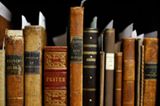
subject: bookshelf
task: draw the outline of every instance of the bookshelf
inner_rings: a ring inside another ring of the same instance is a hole
[[[134,29],[136,29],[138,34],[152,32],[150,31],[158,30],[159,32],[160,26],[158,20],[160,17],[157,13],[159,8],[156,3],[157,2],[151,1],[153,2],[147,2],[143,8],[143,4],[136,1],[133,3],[128,2],[124,1],[120,2],[117,2],[113,0],[109,2],[106,5],[105,0],[100,1],[94,0],[89,0],[84,4],[85,9],[84,16],[84,28],[89,27],[93,17],[96,16],[98,17],[98,29],[100,33],[109,21],[113,19],[114,21],[114,27],[116,30],[115,34],[116,36],[116,41],[118,40],[117,36],[126,26],[133,22],[134,24]],[[21,14],[25,15],[27,18],[27,20],[33,24],[37,24],[38,22],[38,12],[41,10],[46,17],[47,27],[48,41],[49,45],[54,45],[54,44],[51,39],[64,33],[69,27],[69,19],[70,7],[73,6],[77,5],[81,2],[79,1],[70,0],[72,1],[66,0],[59,0],[53,1],[56,3],[52,3],[48,1],[43,1],[37,0],[33,2],[32,0],[21,1],[19,0],[15,1],[3,0],[2,1],[11,11],[13,15],[12,20],[11,28],[13,28],[17,29],[21,28]],[[159,76],[158,79],[158,88],[160,88],[159,85]],[[151,4],[153,8],[148,8]],[[159,91],[158,90],[157,95],[159,95]],[[129,12],[127,11],[125,10],[129,10]],[[159,65],[158,68],[159,70]]]

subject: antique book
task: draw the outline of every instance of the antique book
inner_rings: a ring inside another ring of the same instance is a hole
[[[100,87],[99,91],[100,89],[99,100],[99,106],[104,106],[104,82],[105,68],[105,52],[104,51],[100,51],[100,55],[99,53],[100,57],[99,55],[100,59],[99,62],[100,60],[100,86],[99,84]]]
[[[115,87],[115,89],[114,93],[115,91],[114,95],[115,93],[114,97],[115,99],[114,100],[115,102],[114,103],[115,105],[113,106],[122,106],[122,64],[123,60],[122,62],[123,58],[123,53],[121,52],[116,52],[115,57],[115,85],[114,83]]]
[[[8,30],[6,31],[6,35],[7,35],[5,40],[6,50],[5,54],[6,56],[6,89],[6,101],[7,101],[6,105],[9,106],[23,106],[24,104],[24,42],[22,30]]]
[[[44,106],[67,106],[67,72],[67,46],[46,46],[44,50]]]
[[[143,106],[144,90],[144,45],[142,45],[141,48],[141,65],[140,69],[141,67],[140,72],[140,76],[141,74],[140,81],[140,106]]]
[[[1,1],[0,4],[0,48],[2,48],[3,41],[5,37],[6,33],[5,35],[5,29],[8,28],[9,28],[9,26],[11,19],[11,13],[9,9],[3,4],[2,3]]]
[[[124,38],[123,41],[123,51],[122,49],[123,53],[123,79],[122,77],[123,81],[123,86],[122,86],[123,88],[122,93],[123,91],[122,104],[124,106],[134,106],[135,104],[135,39],[133,38]]]
[[[26,26],[24,29],[24,40],[25,44],[24,55],[25,67],[24,65],[25,77],[25,106],[42,106],[42,51],[45,45],[46,45],[45,36],[45,31],[43,27],[35,25],[36,26]]]
[[[114,84],[114,67],[115,69],[114,64],[114,54],[115,38],[115,31],[112,27],[111,29],[106,29],[104,33],[104,43],[105,59],[105,92],[104,90],[105,96],[104,94],[105,98],[105,104],[103,105],[108,106],[112,106],[113,104],[113,94],[114,88],[113,90]]]
[[[98,101],[97,90],[99,89],[97,89],[99,85],[97,83],[98,79],[97,60],[98,42],[98,32],[96,24],[97,24],[97,17],[94,17],[92,22],[90,28],[86,28],[84,31],[83,42],[83,106],[97,106]]]
[[[144,40],[144,68],[144,95],[143,106],[156,106],[156,100],[157,98],[156,99],[157,91],[157,77],[158,73],[157,75],[158,59],[158,42],[159,44],[158,38],[145,37]]]
[[[136,53],[135,58],[135,65],[136,63],[135,73],[136,77],[135,75],[135,95],[136,99],[135,97],[136,105],[136,106],[140,106],[140,102],[141,92],[142,87],[141,89],[141,73],[142,75],[141,71],[142,59],[142,49],[141,51],[142,47],[141,49],[143,43],[143,39],[139,38],[138,39],[135,35],[135,38],[137,38],[135,41],[135,48],[136,46],[135,53]]]
[[[82,94],[83,82],[83,20],[84,8],[82,7],[71,7],[70,16],[70,106],[82,106],[82,102],[83,98]]]
[[[0,48],[0,106],[5,106],[6,102],[6,98],[5,96],[6,92],[5,94],[6,89],[5,84],[5,55],[4,42],[1,50]]]

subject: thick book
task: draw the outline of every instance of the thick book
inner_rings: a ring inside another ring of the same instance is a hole
[[[67,82],[68,84],[67,77],[67,47],[65,46],[46,46],[44,50],[44,106],[67,106]]]
[[[82,7],[71,7],[70,16],[70,106],[82,106],[83,100],[82,92],[83,84],[83,20],[84,8]]]
[[[144,96],[143,105],[146,106],[156,106],[156,101],[157,97],[156,99],[157,91],[157,77],[158,73],[157,75],[158,59],[158,38],[151,38],[148,37],[144,38]]]
[[[113,106],[122,106],[122,64],[123,60],[122,62],[123,58],[123,53],[122,52],[118,52],[116,53],[115,54],[115,84],[113,85],[115,85],[114,89],[115,87],[114,94],[115,94],[114,97],[115,99],[114,100],[115,102],[114,103],[115,105]]]
[[[5,106],[6,102],[6,98],[5,96],[6,92],[5,94],[6,89],[5,84],[5,53],[4,44],[1,50],[0,48],[0,106]]]
[[[5,56],[6,56],[6,89],[6,101],[7,101],[6,105],[9,106],[23,106],[24,104],[24,42],[22,30],[7,30],[6,33],[7,36],[5,40],[6,50]]]
[[[24,44],[25,42],[24,48],[25,46],[24,53],[24,59],[25,63],[24,67],[25,75],[25,106],[42,106],[42,51],[45,45],[45,31],[43,27],[35,25],[36,26],[26,26],[24,29]]]
[[[83,45],[83,106],[96,106],[98,102],[97,93],[98,93],[97,90],[99,89],[97,89],[99,85],[97,83],[98,76],[97,59],[98,39],[98,30],[95,28],[88,28],[84,30]]]
[[[115,59],[114,54],[115,38],[115,29],[111,28],[112,29],[106,29],[104,33],[104,43],[105,59],[105,85],[104,83],[105,87],[105,92],[104,90],[105,96],[104,94],[105,98],[105,104],[103,105],[108,106],[112,106],[113,104],[113,100],[114,84],[114,67],[115,69],[114,64],[114,57]]]
[[[4,39],[6,35],[5,32],[6,28],[9,28],[9,26],[11,19],[11,13],[9,9],[3,4],[2,3],[1,1],[0,3],[0,48],[2,48],[3,42]]]
[[[123,87],[122,93],[123,91],[122,104],[124,106],[134,106],[135,104],[135,39],[133,38],[124,38],[123,41],[123,79],[122,77],[123,81],[122,83],[123,83],[122,87]]]

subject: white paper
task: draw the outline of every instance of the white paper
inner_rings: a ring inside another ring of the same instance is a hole
[[[144,37],[152,37],[150,38],[154,37],[158,37],[158,31],[154,31],[152,32],[151,32],[144,34]]]
[[[22,20],[22,23],[21,28],[24,29],[25,27],[26,26],[31,25],[27,20],[24,15],[21,16]]]
[[[2,2],[0,2],[0,16],[4,17],[6,20],[11,21],[11,13],[9,9],[4,5],[3,6]]]
[[[96,30],[97,26],[97,16],[95,16],[92,21],[90,26],[91,28],[95,28]]]
[[[106,53],[106,70],[114,70],[114,53]]]
[[[135,29],[133,32],[132,30],[132,34],[131,37],[133,38],[137,38],[137,31]]]
[[[133,27],[133,23],[132,23],[126,27],[119,35],[120,40],[123,38],[127,38],[132,36]]]
[[[58,37],[53,37],[53,41],[56,46],[66,46],[67,44],[67,33],[65,32],[66,33],[56,36]]]
[[[40,10],[39,15],[39,26],[42,26],[45,30],[46,28],[46,20],[44,16]]]

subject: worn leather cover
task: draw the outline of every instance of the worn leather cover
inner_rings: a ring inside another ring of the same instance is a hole
[[[44,36],[45,38],[45,33],[43,27],[38,26],[34,25],[36,26],[26,26],[24,29],[24,33],[25,51],[24,57],[25,63],[25,106],[42,106],[42,52],[43,48],[45,45],[45,41]]]
[[[97,55],[98,51],[97,53],[98,47],[97,49],[98,43],[98,30],[93,28],[88,28],[84,30],[83,51],[83,106],[96,106],[98,102],[98,97],[97,92],[98,94],[97,90],[98,86],[97,81],[98,75],[97,60],[98,62],[97,57]]]
[[[143,105],[146,106],[155,106],[156,104],[156,96],[157,90],[156,92],[157,84],[157,73],[158,57],[158,38],[144,38],[144,101]]]
[[[4,48],[2,49],[0,49],[0,106],[5,106],[6,102],[5,95],[5,88],[6,90],[5,83],[5,52]]]
[[[122,52],[117,52],[115,55],[115,106],[122,106],[122,61],[123,59]]]
[[[9,21],[5,19],[5,18],[0,15],[0,48],[2,48],[3,41],[5,37],[6,34],[5,33],[6,28],[9,28]]]
[[[123,41],[123,91],[122,89],[123,94],[123,98],[122,105],[125,106],[134,106],[135,102],[134,103],[135,99],[135,39],[133,38],[124,38]]]
[[[70,16],[70,54],[71,52],[70,57],[70,106],[82,106],[82,102],[83,98],[82,94],[83,80],[83,17],[84,11],[83,7],[71,7]]]
[[[44,106],[67,106],[67,47],[65,46],[46,46],[44,50]]]
[[[106,29],[104,33],[104,43],[105,59],[105,104],[103,105],[108,106],[112,106],[113,104],[113,95],[114,87],[113,89],[114,85],[114,63],[115,65],[114,60],[114,54],[115,38],[115,31],[112,27],[112,29]]]
[[[6,97],[7,101],[6,105],[9,106],[23,106],[24,104],[24,60],[23,62],[24,54],[24,42],[22,32],[22,30],[7,30],[7,36],[5,41],[6,41],[6,60],[6,95],[7,93]]]

